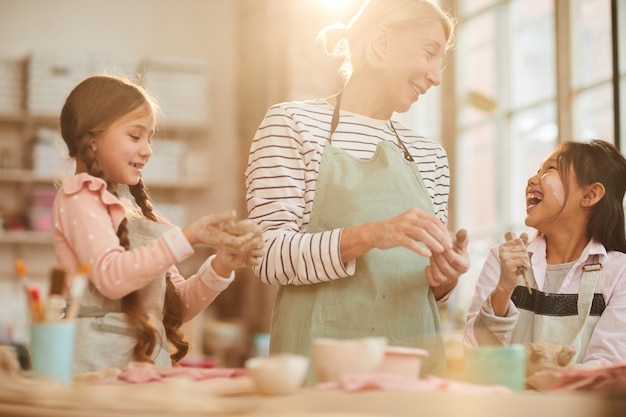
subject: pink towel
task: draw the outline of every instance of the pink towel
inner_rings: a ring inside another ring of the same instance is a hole
[[[195,380],[203,380],[217,378],[228,378],[248,375],[247,371],[242,368],[208,368],[186,367],[171,367],[159,366],[144,362],[133,362],[123,369],[117,380],[132,383],[141,383],[157,381],[162,381],[165,379],[175,377],[185,377]]]
[[[610,365],[598,367],[575,367],[558,370],[558,377],[555,383],[549,390],[578,391],[588,391],[619,394],[626,395],[626,359]]]
[[[323,390],[328,390],[339,389],[351,392],[370,390],[405,391],[421,392],[440,391],[478,393],[511,393],[513,391],[507,387],[498,385],[486,386],[451,380],[430,376],[420,379],[411,378],[395,374],[383,373],[366,373],[362,374],[347,374],[340,377],[339,381],[333,382],[318,383],[317,388]]]

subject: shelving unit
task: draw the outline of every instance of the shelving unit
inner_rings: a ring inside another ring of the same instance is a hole
[[[19,83],[22,96],[20,100],[12,100],[11,105],[19,108],[0,106],[0,221],[0,277],[12,275],[13,260],[17,257],[30,257],[34,279],[45,278],[54,261],[51,227],[45,220],[54,194],[54,185],[62,176],[73,173],[73,166],[64,162],[65,145],[60,137],[57,107],[60,103],[48,101],[77,83],[73,79],[79,76],[81,80],[91,74],[84,74],[81,65],[88,63],[93,66],[102,62],[98,57],[73,56],[67,60],[57,54],[42,53],[36,57],[32,56],[19,63],[0,61],[0,75],[12,80],[11,91],[16,89],[15,84]],[[181,82],[192,84],[204,80],[197,90],[208,88],[208,64],[201,61],[172,58],[137,59],[136,72],[142,73],[150,91],[159,100],[163,110],[172,109],[169,114],[163,113],[154,142],[166,146],[175,147],[181,160],[172,160],[171,152],[159,155],[157,149],[144,173],[144,180],[156,208],[165,214],[173,223],[181,225],[205,207],[212,185],[209,179],[209,151],[211,136],[208,92],[176,89]],[[185,94],[189,95],[194,109],[188,112],[179,105],[186,100]],[[43,199],[47,207],[34,207],[33,203]],[[102,69],[93,67],[89,73],[103,73]],[[0,94],[4,94],[7,84],[0,83]],[[37,216],[45,221],[34,222],[32,216]],[[18,67],[22,73],[18,76],[14,73]],[[33,92],[33,88],[41,88],[40,92]],[[29,104],[29,100],[36,100],[40,102]]]

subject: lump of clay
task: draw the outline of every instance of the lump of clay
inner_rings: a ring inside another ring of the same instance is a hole
[[[567,367],[576,353],[576,350],[570,346],[542,341],[528,343],[527,348],[526,377],[528,377],[539,371],[552,370]]]

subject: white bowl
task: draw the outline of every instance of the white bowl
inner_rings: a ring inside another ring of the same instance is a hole
[[[312,350],[312,361],[314,369],[318,382],[337,381],[343,374],[367,373],[375,371],[381,363],[384,355],[387,344],[387,337],[363,337],[365,338],[345,339],[319,338],[314,340]]]
[[[283,353],[267,356],[259,356],[248,359],[245,363],[245,367],[252,378],[259,393],[265,395],[271,395],[288,394],[294,392],[302,386],[309,367],[309,359],[303,356],[289,353]]]
[[[412,378],[419,378],[422,363],[424,357],[428,356],[428,351],[418,348],[398,346],[387,346],[383,359],[377,370],[380,373],[389,373],[396,374]]]

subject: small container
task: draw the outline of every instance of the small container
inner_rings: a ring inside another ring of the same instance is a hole
[[[75,331],[75,326],[74,322],[64,320],[63,321],[34,323],[31,326],[31,335],[30,350],[32,366],[32,373],[35,378],[48,379],[67,386],[71,385],[73,380],[72,367],[73,350]]]
[[[525,387],[526,361],[526,346],[522,344],[509,344],[511,345],[493,346],[484,346],[465,349],[465,378],[468,382],[483,385],[499,385],[504,386],[516,391],[522,391]]]
[[[424,358],[429,355],[427,350],[417,348],[398,346],[387,346],[382,362],[377,371],[380,373],[388,373],[400,375],[410,378],[419,378],[422,363]]]
[[[322,338],[314,339],[312,350],[312,361],[314,369],[318,382],[322,382],[337,381],[342,375],[347,374],[369,373],[374,372],[381,364],[387,345],[387,337],[365,337],[363,338],[344,339]]]
[[[245,363],[245,367],[254,381],[256,387],[258,392],[263,395],[281,395],[290,394],[302,387],[306,375],[309,368],[309,359],[303,356],[289,353],[283,353],[266,356],[259,356],[248,359]]]

